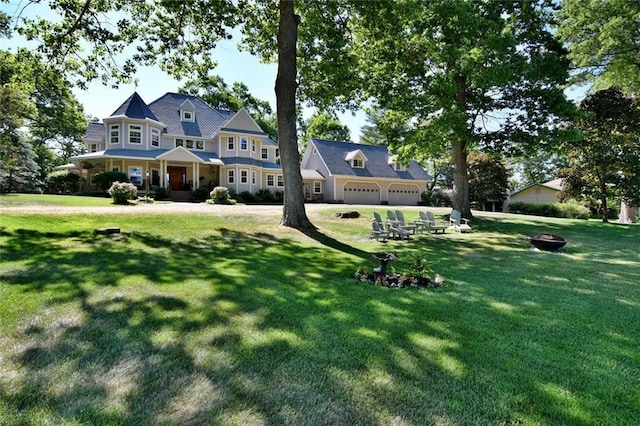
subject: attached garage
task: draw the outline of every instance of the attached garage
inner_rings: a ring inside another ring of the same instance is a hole
[[[347,182],[343,189],[344,199],[343,197],[344,203],[351,204],[380,204],[380,190],[376,183],[367,183]]]
[[[415,185],[407,185],[393,184],[389,186],[389,204],[394,205],[416,205],[420,200],[420,194],[419,187]]]

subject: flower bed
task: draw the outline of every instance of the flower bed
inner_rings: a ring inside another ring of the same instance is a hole
[[[363,268],[359,268],[354,275],[354,277],[357,281],[364,282],[375,285],[393,288],[435,288],[445,286],[444,280],[439,274],[433,279],[427,277],[393,273],[389,274],[381,275],[374,279],[374,274]]]

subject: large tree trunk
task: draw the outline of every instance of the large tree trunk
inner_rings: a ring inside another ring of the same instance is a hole
[[[459,140],[454,141],[453,154],[454,171],[453,198],[452,200],[453,208],[461,212],[463,217],[472,218],[470,207],[469,188],[467,166],[468,142],[459,138]],[[466,117],[467,114],[466,83],[466,78],[462,75],[456,75],[455,80],[456,98],[456,102],[462,116]],[[464,121],[457,124],[461,127],[454,133],[461,134],[468,132],[466,118]]]
[[[458,141],[454,142],[453,156],[454,168],[453,176],[454,180],[453,185],[453,195],[452,200],[453,208],[461,212],[463,217],[471,218],[472,216],[470,209],[468,176],[467,171],[467,154],[466,141]]]
[[[299,23],[299,16],[294,14],[294,0],[279,0],[279,26],[277,38],[278,46],[278,69],[275,86],[278,130],[278,139],[284,184],[284,199],[283,216],[281,220],[282,225],[302,230],[314,229],[314,227],[307,217],[304,205],[303,183],[300,168],[296,129],[296,113],[297,67],[296,61],[297,27]]]

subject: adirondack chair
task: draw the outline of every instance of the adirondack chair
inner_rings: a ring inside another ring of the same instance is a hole
[[[448,226],[447,226],[445,222],[443,222],[437,223],[433,214],[431,211],[427,211],[425,214],[427,218],[429,230],[435,233],[438,233],[438,231],[442,231],[444,234],[446,230]]]
[[[399,221],[398,221],[394,212],[388,209],[387,214],[387,219],[386,223],[387,229],[391,235],[395,238],[404,239],[402,238],[409,239],[410,232],[407,230],[399,226]]]
[[[411,233],[415,234],[416,230],[418,226],[415,224],[409,224],[405,222],[405,220],[404,216],[402,212],[396,209],[395,214],[396,219],[398,222],[398,226],[401,228],[411,232]]]
[[[374,220],[372,223],[372,233],[370,237],[370,238],[374,238],[379,241],[382,239],[382,242],[386,242],[386,239],[389,238],[389,231],[385,230],[383,225]]]
[[[454,229],[457,232],[471,232],[472,229],[468,223],[470,222],[461,216],[461,212],[454,209],[450,215],[450,228]]]

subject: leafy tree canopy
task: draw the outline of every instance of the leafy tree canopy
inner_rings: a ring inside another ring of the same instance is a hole
[[[596,90],[616,86],[625,94],[640,93],[640,2],[633,0],[563,0],[559,14],[558,27],[558,35],[567,44],[570,58],[574,65],[574,82],[593,83]]]
[[[600,200],[604,222],[608,220],[608,198],[612,196],[621,198],[632,205],[640,204],[640,105],[635,99],[626,96],[617,88],[609,88],[595,93],[585,98],[580,104],[581,115],[572,126],[581,133],[579,138],[565,142],[565,147],[571,166],[563,171],[562,176],[567,179],[563,196],[578,198],[596,198]]]
[[[309,141],[314,138],[321,139],[339,141],[350,141],[351,136],[348,126],[342,124],[334,115],[325,112],[323,113],[315,113],[304,122],[304,135],[301,141],[302,149],[303,151]]]
[[[550,31],[553,1],[509,2],[450,1],[361,2],[359,10],[363,18],[357,33],[360,49],[359,55],[363,72],[362,80],[369,83],[368,92],[382,108],[403,112],[411,117],[412,127],[401,144],[400,154],[409,157],[419,157],[421,152],[451,149],[455,168],[453,206],[470,216],[467,168],[467,155],[472,146],[479,149],[521,151],[549,140],[559,124],[574,108],[565,98],[561,86],[566,81],[568,62],[563,47]]]
[[[361,143],[373,145],[381,145],[388,146],[392,144],[398,145],[404,140],[405,136],[409,129],[408,118],[403,114],[397,111],[375,108],[367,111],[367,123],[362,128],[362,134],[360,139]]]

